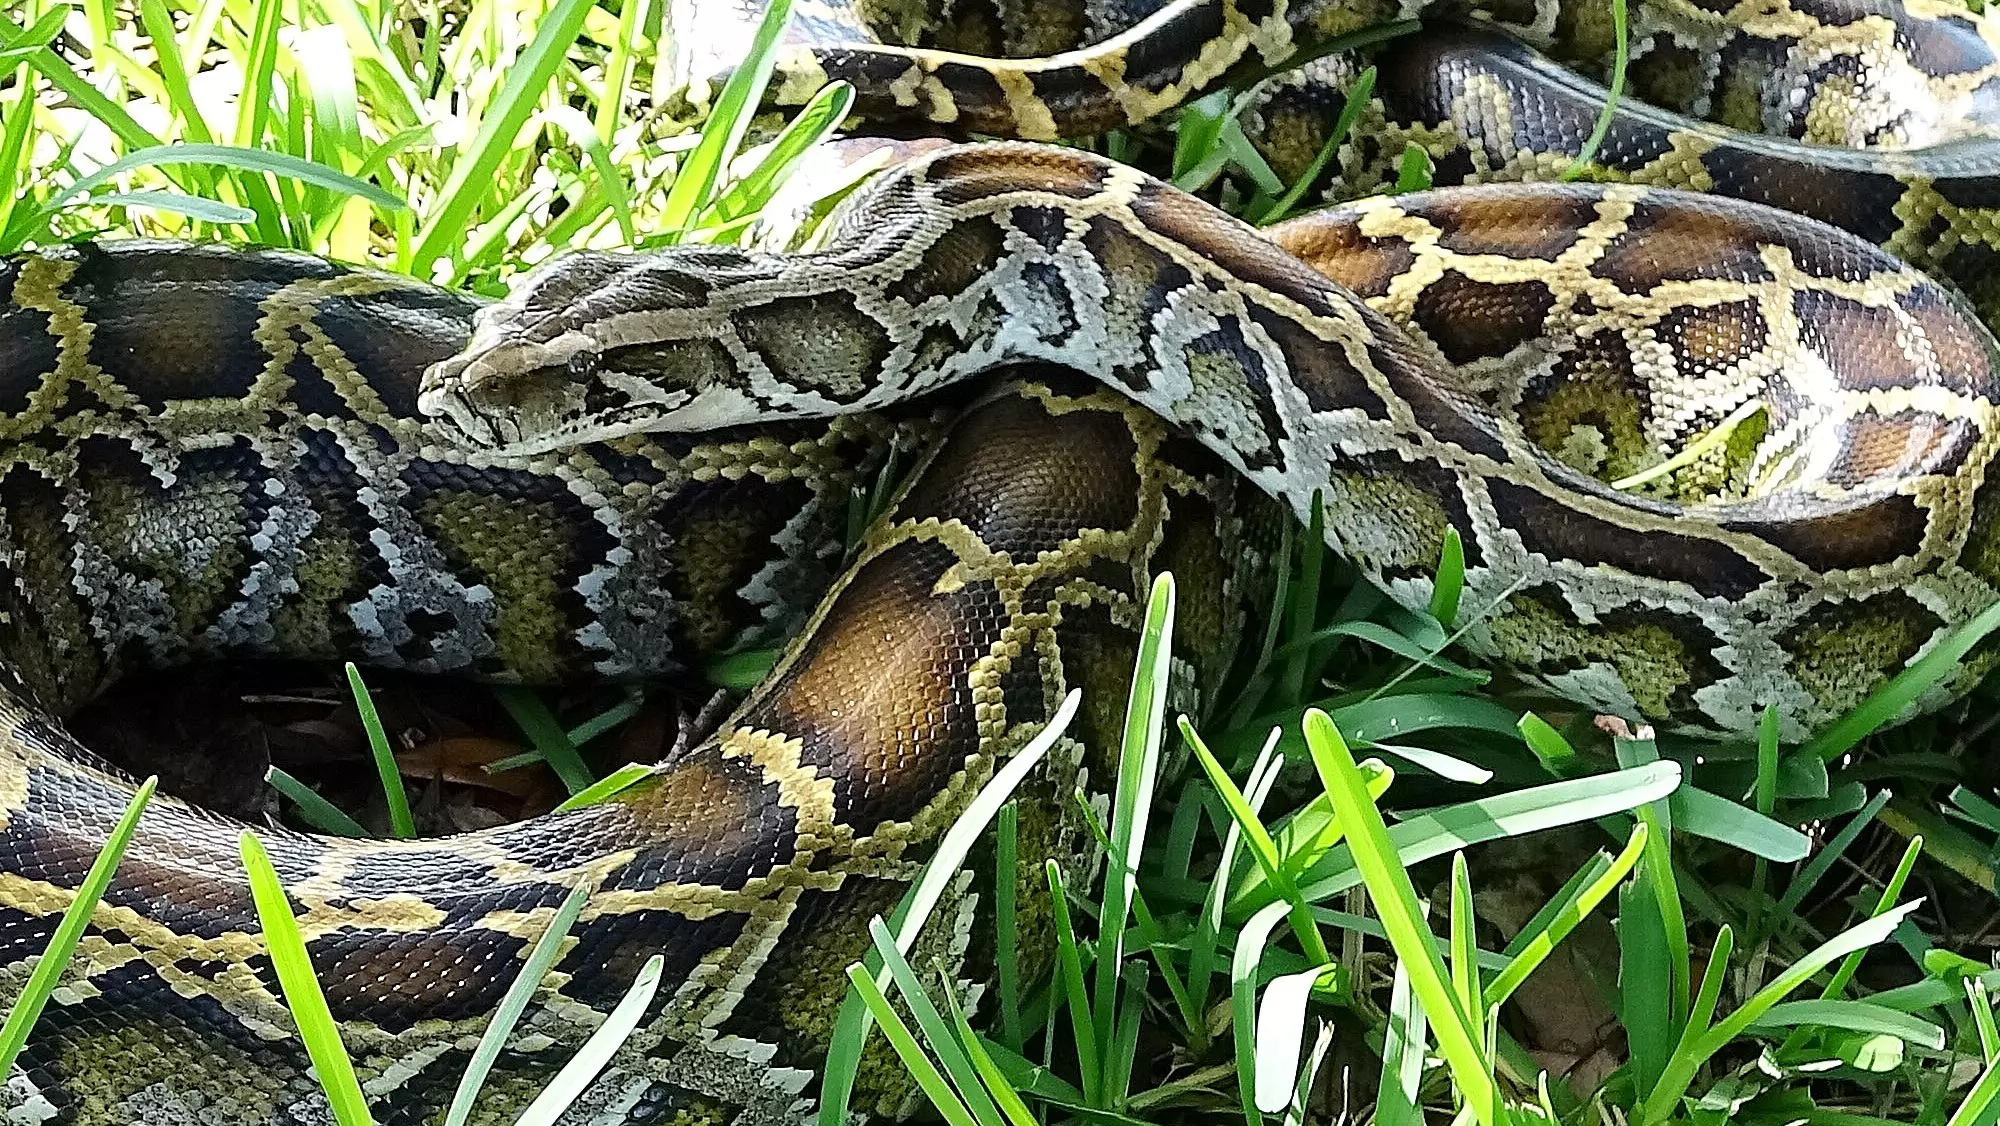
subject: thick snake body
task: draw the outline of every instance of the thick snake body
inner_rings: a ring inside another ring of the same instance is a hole
[[[886,444],[929,425],[864,417],[499,459],[445,444],[412,410],[419,372],[463,343],[472,304],[404,278],[341,269],[300,256],[129,244],[48,252],[7,265],[6,355],[40,378],[19,383],[4,489],[9,597],[0,772],[0,991],[15,992],[130,794],[54,718],[123,666],[219,655],[332,658],[533,681],[661,675],[805,613],[857,476]],[[891,910],[928,847],[996,764],[1037,731],[1071,686],[1093,698],[1032,788],[1031,810],[1058,810],[1114,743],[1146,590],[1156,569],[1184,574],[1182,661],[1212,677],[1233,647],[1254,567],[1208,583],[1224,558],[1256,558],[1237,480],[1135,405],[1058,373],[975,410],[866,537],[798,645],[720,733],[617,802],[442,841],[350,841],[262,831],[382,1122],[416,1124],[443,1107],[485,1019],[569,887],[593,889],[572,940],[475,1122],[509,1122],[658,950],[668,953],[661,999],[628,1055],[585,1103],[603,1120],[788,1121],[798,1115],[869,916]],[[321,1105],[267,961],[229,823],[164,797],[149,808],[70,974],[6,1091],[9,1122],[292,1122]],[[1082,827],[1032,812],[1023,820],[1023,940],[1038,950],[1040,858],[1082,856]],[[979,900],[954,897],[920,956],[960,960]],[[878,1063],[856,1106],[888,1113],[907,1095]],[[140,328],[170,349],[131,347]]]
[[[1761,203],[1826,222],[1881,245],[1893,255],[1961,288],[1988,314],[2000,300],[2000,142],[1974,133],[1905,148],[1851,148],[1743,131],[1628,99],[1621,103],[1584,173],[1587,179],[1691,190]],[[1463,24],[1443,24],[1400,39],[1379,52],[1374,97],[1339,161],[1344,193],[1359,194],[1394,182],[1406,146],[1416,145],[1428,155],[1436,185],[1557,180],[1568,174],[1595,127],[1608,90],[1507,34]],[[1282,173],[1297,175],[1319,149],[1344,103],[1335,80],[1348,69],[1329,65],[1272,88],[1256,112],[1271,158]]]
[[[667,963],[639,1033],[574,1110],[573,1122],[795,1122],[809,1112],[848,965],[967,798],[1080,687],[1086,706],[1023,797],[1021,870],[960,880],[912,961],[955,968],[977,1000],[986,881],[1016,879],[1023,951],[1048,950],[1040,860],[1088,861],[1069,795],[1108,777],[1145,591],[1162,569],[1182,579],[1175,706],[1196,706],[1263,588],[1262,532],[1273,500],[1302,516],[1322,497],[1330,541],[1398,600],[1422,612],[1449,528],[1465,549],[1461,634],[1470,648],[1585,708],[1681,730],[1745,733],[1771,705],[1794,740],[1819,730],[2000,597],[1995,343],[1955,289],[1979,293],[1968,226],[1938,218],[1852,235],[1766,206],[1633,184],[1492,186],[1367,199],[1261,233],[1129,168],[1072,149],[1012,144],[947,147],[892,170],[855,195],[821,247],[783,255],[709,246],[557,259],[495,306],[297,256],[154,246],[55,248],[0,265],[0,998],[11,1001],[132,789],[62,732],[59,718],[128,667],[219,655],[301,655],[533,681],[662,675],[797,624],[777,668],[720,730],[611,802],[444,841],[344,841],[265,831],[379,1121],[426,1122],[444,1103],[487,1016],[570,886],[592,894],[475,1121],[508,1122],[655,952]],[[324,1121],[236,864],[236,826],[166,798],[152,806],[0,1105],[10,1124]],[[824,74],[855,78],[871,111],[1024,134],[1143,120],[1242,63],[1407,11],[1185,3],[1137,17],[1085,12],[1062,43],[997,39],[984,63],[935,52],[1017,24],[965,3],[935,14],[869,10],[915,37],[861,37],[854,10],[806,7],[775,89],[781,103]],[[1676,53],[1722,60],[1674,104],[1729,120],[1755,88],[1804,139],[1893,139],[1917,166],[1984,145],[1992,62],[1988,25],[1929,8],[1729,10],[1643,8],[1638,71],[1672,79]],[[1474,131],[1472,113],[1409,135],[1482,177],[1563,160],[1548,134]],[[964,412],[839,568],[841,510],[884,447],[919,442]],[[1603,22],[1577,7],[1494,14],[1592,58]],[[910,1084],[879,1054],[864,1065],[857,1107],[888,1114],[910,1106]],[[696,106],[728,39],[721,21],[675,45]],[[1900,183],[1972,205],[1983,175],[1916,172]],[[1901,74],[1931,98],[1851,98],[1857,72]],[[1917,707],[1951,699],[1992,661],[1979,651]],[[1615,130],[1599,171],[1629,171],[1646,144]],[[1724,424],[1728,437],[1669,473],[1662,463]],[[1785,177],[1843,165],[1800,144]],[[1499,122],[1516,102],[1449,97]],[[1897,254],[1944,269],[1934,283]]]
[[[1608,75],[1616,47],[1611,0],[1301,0],[1145,0],[1084,4],[1026,0],[814,0],[799,5],[777,59],[769,99],[776,105],[801,105],[828,80],[854,84],[857,112],[873,121],[916,121],[963,132],[1048,140],[1143,124],[1244,69],[1274,68],[1347,35],[1418,17],[1473,17],[1500,26],[1599,78]],[[1631,4],[1630,75],[1639,98],[1669,112],[1823,146],[1920,148],[2000,131],[2000,32],[1951,0],[1783,0],[1775,4],[1713,0],[1644,0]],[[669,13],[669,108],[699,117],[749,48],[766,5],[758,0],[676,0]]]
[[[423,405],[470,443],[525,453],[630,433],[877,409],[1005,362],[1037,359],[1093,374],[1195,436],[1304,519],[1316,491],[1327,494],[1329,541],[1409,606],[1423,608],[1447,526],[1466,538],[1470,646],[1574,699],[1667,726],[1747,732],[1764,706],[1776,703],[1795,736],[1824,727],[1921,648],[1995,599],[1992,577],[1962,567],[1994,434],[1993,342],[1951,294],[1879,251],[1833,229],[1728,201],[1634,189],[1526,187],[1367,201],[1309,227],[1344,289],[1234,220],[1119,165],[1032,146],[954,149],[898,169],[858,202],[823,250],[794,256],[716,250],[569,257],[485,311],[466,351],[432,369]],[[1614,489],[1568,462],[1637,454],[1655,463],[1753,397],[1766,405],[1764,426],[1696,478],[1707,500],[1686,503]],[[1868,675],[1850,659],[1821,664],[1837,637],[1904,638]]]

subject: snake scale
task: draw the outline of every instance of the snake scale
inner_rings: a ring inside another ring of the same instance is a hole
[[[432,1121],[512,973],[572,885],[592,895],[474,1120],[509,1122],[655,952],[667,958],[661,991],[639,1030],[566,1121],[794,1123],[810,1113],[846,966],[968,797],[1081,686],[1086,706],[1024,795],[1021,943],[1032,963],[1049,945],[1039,861],[1088,865],[1089,839],[1065,799],[1107,777],[1146,589],[1160,570],[1182,577],[1175,706],[1197,707],[1264,591],[1272,514],[1324,498],[1330,542],[1399,602],[1423,609],[1447,527],[1465,543],[1465,646],[1583,707],[1692,732],[1742,733],[1772,703],[1795,740],[1823,727],[2000,595],[1994,342],[1973,311],[1993,299],[1995,28],[1936,2],[1654,0],[1633,10],[1632,79],[1653,105],[1621,108],[1584,184],[1494,184],[1361,199],[1260,232],[1140,173],[1079,150],[1013,142],[944,147],[878,175],[811,249],[780,254],[706,245],[556,259],[496,305],[295,254],[131,242],[49,247],[0,268],[0,999],[17,992],[132,788],[65,733],[60,720],[130,668],[233,655],[335,659],[537,683],[668,676],[741,644],[793,635],[777,666],[718,731],[612,802],[442,841],[357,841],[265,833],[379,1122]],[[1498,3],[1479,14],[1380,4],[1216,0],[1040,6],[949,0],[941,5],[802,3],[771,99],[794,104],[828,76],[854,81],[865,116],[1032,138],[1141,124],[1248,63],[1275,64],[1324,38],[1415,14],[1462,17],[1381,49],[1378,97],[1338,156],[1336,191],[1365,192],[1409,143],[1427,151],[1441,181],[1554,179],[1594,118],[1610,27],[1604,6]],[[152,807],[0,1102],[9,1124],[326,1122],[237,870],[235,825],[168,798]],[[758,7],[675,11],[681,108],[700,112]],[[1278,77],[1252,112],[1275,164],[1318,149],[1341,93],[1323,82]],[[961,880],[913,960],[980,981],[987,872]],[[849,495],[890,447],[928,452],[850,553],[839,534]],[[885,1115],[914,1105],[891,1059],[868,1056],[856,1107]],[[1638,489],[1604,483],[1650,470],[1728,420],[1728,438]],[[1918,707],[1950,700],[1992,663],[1984,648]]]

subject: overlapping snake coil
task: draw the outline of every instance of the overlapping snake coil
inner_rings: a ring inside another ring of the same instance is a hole
[[[570,886],[593,889],[574,937],[502,1063],[478,1121],[508,1121],[657,951],[665,983],[640,1032],[573,1112],[577,1122],[793,1122],[807,1116],[848,964],[967,798],[1080,686],[1086,707],[1024,799],[1023,858],[1088,854],[1066,797],[1106,775],[1147,584],[1162,569],[1181,577],[1179,703],[1217,678],[1262,587],[1271,502],[1302,515],[1320,491],[1331,543],[1400,602],[1422,609],[1447,527],[1465,543],[1465,645],[1582,707],[1681,730],[1742,732],[1775,703],[1791,739],[1817,731],[1999,596],[1994,341],[1972,311],[1995,302],[1997,65],[1991,24],[1936,1],[1735,5],[1662,0],[1635,9],[1632,76],[1655,108],[1626,104],[1584,184],[1503,184],[1366,198],[1261,232],[1128,168],[1075,149],[1020,143],[944,147],[879,175],[814,250],[780,255],[709,246],[557,259],[496,305],[292,254],[138,243],[54,247],[0,265],[0,996],[15,994],[131,790],[59,726],[124,669],[214,656],[300,656],[539,682],[666,676],[738,644],[797,630],[778,665],[721,730],[612,803],[446,840],[366,842],[266,833],[380,1122],[424,1123],[446,1102],[480,1028]],[[1,1104],[10,1125],[325,1121],[236,865],[236,825],[165,799],[153,805]],[[1145,122],[1247,61],[1273,64],[1326,37],[1414,13],[1367,1],[1296,5],[1178,0],[1121,29],[1055,3],[1017,24],[978,4],[802,11],[773,93],[783,105],[830,76],[855,82],[866,115],[1038,139]],[[1439,25],[1382,49],[1379,95],[1335,165],[1351,192],[1421,145],[1440,180],[1552,180],[1571,164],[1602,93],[1487,25]],[[1309,73],[1276,81],[1254,113],[1274,163],[1316,152],[1341,95]],[[683,110],[698,113],[739,49],[739,13],[677,11]],[[1496,11],[1503,26],[1589,70],[1610,48],[1604,7]],[[848,560],[838,534],[849,494],[890,444],[931,451]],[[979,889],[960,887],[917,959],[978,960]],[[910,1094],[886,1059],[864,1069],[859,1107],[892,1114]],[[1651,470],[1727,421],[1711,452],[1636,489],[1604,483]],[[1024,950],[1046,946],[1036,867],[1020,872]],[[1922,706],[1950,699],[1991,663],[1980,653]]]

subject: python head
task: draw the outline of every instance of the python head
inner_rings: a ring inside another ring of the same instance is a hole
[[[679,247],[651,253],[576,252],[552,260],[524,277],[508,297],[478,312],[470,339],[458,353],[431,366],[422,377],[418,406],[447,438],[461,445],[511,455],[528,455],[652,429],[700,430],[715,399],[737,397],[737,364],[717,337],[709,297],[721,277],[760,272],[753,255],[730,248]]]

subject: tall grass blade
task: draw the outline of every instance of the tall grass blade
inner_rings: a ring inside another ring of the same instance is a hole
[[[333,1017],[319,985],[288,898],[265,849],[255,834],[245,829],[239,836],[239,855],[247,875],[270,961],[337,1126],[372,1126],[374,1121]]]
[[[1508,1121],[1493,1074],[1482,1049],[1484,1034],[1457,1002],[1436,939],[1428,927],[1403,861],[1390,841],[1387,828],[1368,791],[1367,781],[1328,714],[1313,708],[1305,714],[1305,735],[1314,763],[1345,829],[1354,858],[1368,887],[1371,900],[1399,959],[1409,967],[1412,989],[1423,1006],[1454,1081],[1467,1106],[1482,1126],[1501,1126]]]
[[[589,884],[580,884],[569,893],[529,952],[525,962],[496,1009],[463,1072],[445,1116],[443,1126],[463,1126],[470,1117],[478,1095],[508,1039],[539,986],[561,953],[562,943],[577,920],[589,896]]]
[[[1064,734],[1078,707],[1080,694],[1073,689],[1042,730],[1000,768],[944,834],[935,852],[891,920],[898,950],[907,954],[971,848],[1018,785]],[[819,1126],[845,1126],[848,1104],[873,1018],[860,992],[850,992],[836,1019],[834,1033],[823,1070]],[[882,993],[888,981],[886,970],[874,969],[875,993]]]
[[[776,62],[778,45],[791,14],[793,0],[773,0],[765,10],[747,57],[734,69],[726,81],[697,144],[678,170],[661,209],[660,221],[667,232],[684,230],[710,201],[722,175],[735,156],[756,113]]]
[[[348,661],[345,665],[345,674],[370,747],[371,753],[386,800],[393,834],[399,839],[410,839],[416,837],[416,828],[398,765],[370,693],[356,665]]]
[[[657,990],[665,956],[655,953],[642,967],[633,984],[603,1022],[516,1120],[515,1126],[553,1126],[597,1076],[638,1026]]]
[[[407,271],[420,278],[431,278],[437,261],[461,247],[479,203],[494,189],[494,174],[503,159],[513,151],[519,132],[551,85],[595,0],[555,0],[530,44],[511,61],[503,87],[484,111],[479,132],[468,149],[459,152],[435,205],[424,217],[423,229]],[[456,276],[465,275],[461,264]]]
[[[1124,960],[1124,937],[1136,889],[1141,850],[1145,844],[1161,752],[1175,613],[1175,585],[1171,573],[1161,573],[1152,583],[1126,709],[1119,772],[1114,794],[1108,854],[1114,861],[1105,879],[1094,987],[1092,1022],[1097,1044],[1112,1042],[1120,976]]]
[[[149,777],[139,786],[73,895],[0,1029],[0,1078],[6,1075],[25,1046],[29,1034],[54,991],[117,868],[144,811],[157,789],[157,777]]]

